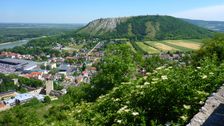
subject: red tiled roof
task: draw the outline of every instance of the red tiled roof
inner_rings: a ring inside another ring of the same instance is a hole
[[[2,103],[0,103],[0,108],[2,108],[6,106]]]
[[[24,75],[27,76],[25,77],[32,78],[37,77],[41,75],[43,73],[39,72],[33,72],[29,74]]]

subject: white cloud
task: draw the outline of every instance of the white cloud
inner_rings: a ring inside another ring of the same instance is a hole
[[[185,18],[196,19],[207,20],[224,21],[224,5],[215,5],[217,6],[212,6],[200,8],[192,9],[193,10],[188,10],[184,11],[171,14],[172,15],[176,17]]]

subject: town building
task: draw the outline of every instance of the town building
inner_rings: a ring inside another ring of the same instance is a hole
[[[31,70],[37,67],[37,64],[35,62],[28,60],[13,59],[11,58],[6,58],[4,59],[0,59],[0,73],[12,73],[18,71],[22,71]]]
[[[54,88],[53,81],[51,80],[47,80],[46,83],[46,95],[49,95],[52,90],[54,90]]]

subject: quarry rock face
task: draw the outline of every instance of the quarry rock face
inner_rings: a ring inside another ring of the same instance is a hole
[[[81,30],[80,29],[79,33],[85,33],[87,30],[90,34],[94,35],[99,34],[101,34],[100,32],[102,32],[102,34],[108,32],[111,32],[116,29],[117,25],[121,23],[126,21],[128,18],[128,17],[126,18],[112,18],[98,19],[91,22],[85,27]]]

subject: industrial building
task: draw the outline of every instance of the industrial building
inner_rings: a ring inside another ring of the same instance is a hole
[[[6,58],[4,59],[0,59],[0,73],[12,73],[16,71],[25,71],[35,69],[33,68],[37,67],[37,64],[35,62],[27,60],[15,59],[10,58]]]
[[[44,95],[39,94],[35,94],[25,93],[23,94],[19,94],[17,95],[13,98],[6,100],[3,101],[3,102],[5,105],[14,106],[17,104],[22,104],[27,102],[34,98],[38,99],[40,101],[44,101]]]

